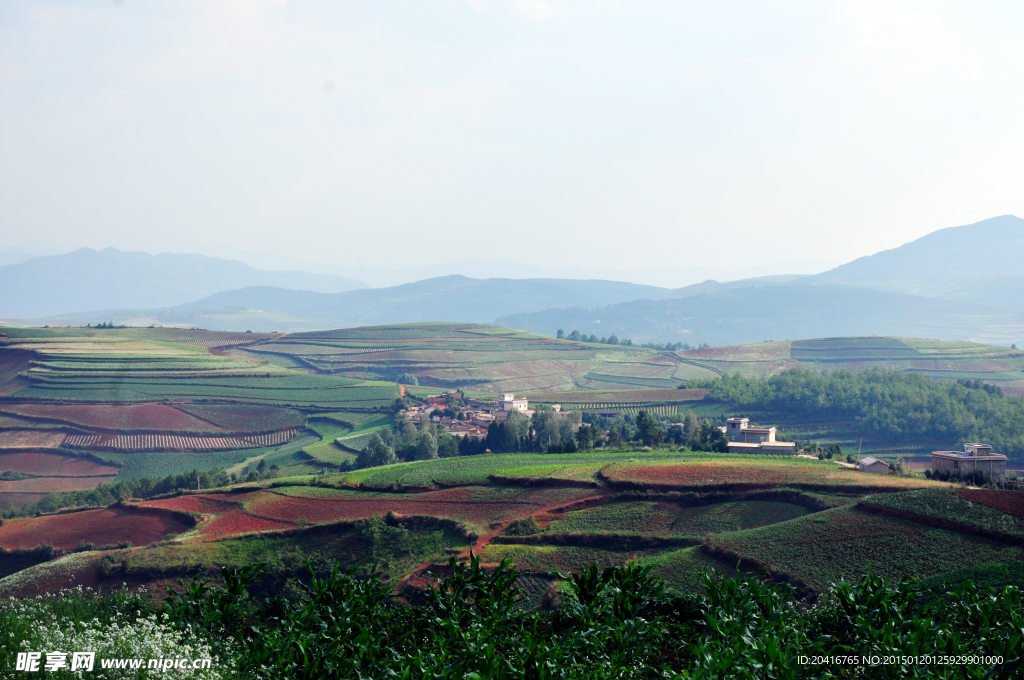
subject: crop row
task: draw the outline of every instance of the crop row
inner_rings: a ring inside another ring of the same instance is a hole
[[[275,433],[251,438],[221,437],[195,437],[172,435],[138,434],[132,435],[72,435],[67,438],[66,445],[76,447],[90,447],[131,451],[154,450],[195,450],[238,449],[269,445],[287,440],[287,436],[277,441],[262,443],[262,440],[269,438],[278,438],[288,433]],[[295,435],[293,430],[290,434]]]

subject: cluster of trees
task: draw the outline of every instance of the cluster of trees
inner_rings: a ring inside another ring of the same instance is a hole
[[[993,444],[997,451],[1016,457],[1024,456],[1024,399],[1004,396],[999,388],[976,381],[949,382],[933,380],[918,374],[890,370],[872,369],[859,373],[843,370],[827,373],[791,369],[769,378],[731,375],[707,383],[712,397],[749,410],[761,410],[820,418],[824,416],[855,423],[862,429],[883,438],[898,440],[919,439],[955,442],[981,441]]]
[[[91,490],[49,493],[35,503],[16,509],[11,506],[9,499],[4,498],[4,506],[0,512],[4,518],[20,517],[53,512],[66,508],[85,507],[102,507],[127,498],[143,499],[183,489],[191,490],[212,488],[224,486],[233,481],[225,471],[216,467],[206,472],[195,470],[185,473],[160,477],[147,477],[122,480],[107,484],[101,484]]]
[[[656,349],[662,351],[688,351],[712,347],[708,344],[706,342],[696,346],[692,346],[689,344],[684,342],[672,343],[658,343],[648,342],[641,345],[643,347]]]
[[[574,341],[593,343],[597,344],[622,345],[633,346],[632,339],[620,339],[614,334],[609,337],[599,337],[594,334],[588,335],[582,334],[577,330],[573,330],[570,334],[566,335],[563,329],[558,329],[556,335],[557,339],[566,339]]]

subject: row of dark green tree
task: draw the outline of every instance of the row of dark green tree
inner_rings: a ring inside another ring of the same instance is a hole
[[[599,337],[595,334],[588,335],[582,334],[577,330],[573,330],[567,335],[563,329],[558,329],[555,336],[559,339],[566,339],[575,341],[599,344],[620,345],[633,346],[632,339],[619,339],[617,335],[613,334],[608,337]]]
[[[648,568],[635,564],[566,575],[560,603],[548,610],[529,611],[518,605],[517,570],[507,562],[486,571],[474,555],[468,564],[451,559],[446,575],[423,590],[419,607],[395,603],[391,587],[372,575],[334,572],[321,575],[310,569],[298,598],[252,601],[246,590],[261,577],[261,565],[223,572],[223,589],[198,580],[170,592],[164,611],[179,626],[208,635],[243,678],[422,678],[511,680],[598,679],[690,679],[907,678],[1009,678],[1024,670],[1024,596],[1014,585],[995,589],[965,583],[933,593],[915,582],[892,583],[874,576],[832,585],[815,606],[808,607],[793,587],[749,577],[725,578],[711,571],[702,579],[706,595],[671,594]]]
[[[709,389],[711,397],[728,403],[738,409],[768,411],[817,419],[828,418],[852,423],[856,428],[881,438],[896,440],[919,439],[950,442],[979,441],[993,444],[996,450],[1016,458],[1024,457],[1024,398],[1005,396],[999,388],[979,381],[937,381],[918,374],[891,370],[872,369],[859,373],[843,370],[825,373],[791,368],[771,378],[731,375],[701,384]]]

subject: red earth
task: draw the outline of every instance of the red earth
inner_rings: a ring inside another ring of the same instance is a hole
[[[0,453],[0,471],[7,470],[24,473],[54,477],[73,477],[112,476],[118,474],[118,468],[112,465],[105,465],[91,459],[83,457],[74,457],[48,453],[36,452],[27,453]]]
[[[312,524],[363,519],[393,511],[404,516],[422,515],[463,521],[478,527],[485,527],[510,521],[550,507],[563,505],[593,494],[592,490],[570,488],[526,489],[497,489],[486,487],[460,487],[418,494],[396,494],[327,490],[297,490],[310,495],[287,495],[276,490],[256,491],[227,497],[216,494],[187,496],[139,503],[141,507],[158,507],[210,514],[224,513],[200,526],[199,535],[209,540],[247,533],[266,531],[277,531],[294,528],[302,521]]]
[[[1017,491],[986,489],[964,489],[956,491],[961,497],[973,503],[978,503],[992,508],[1004,513],[1019,517],[1024,518],[1024,493]]]
[[[65,432],[56,429],[44,430],[20,429],[0,431],[0,449],[21,449],[56,448],[62,445],[66,436]]]
[[[145,507],[151,507],[210,515],[218,515],[240,508],[240,503],[224,500],[220,500],[225,496],[201,495],[186,495],[179,497],[155,500],[145,502]]]
[[[1,406],[0,410],[13,414],[52,421],[64,422],[97,429],[121,431],[194,432],[223,432],[222,428],[180,410],[164,404],[112,405],[13,404]]]
[[[109,483],[114,481],[115,475],[107,477],[96,476],[78,477],[41,477],[10,481],[0,481],[0,493],[29,493],[33,494],[54,492],[91,490],[101,483]]]
[[[147,545],[168,534],[177,534],[188,530],[189,526],[169,513],[128,511],[118,508],[104,508],[76,512],[6,520],[0,528],[0,545],[8,549],[31,548],[41,544],[48,543],[59,549],[73,549],[81,542],[109,545],[129,540],[133,546]]]

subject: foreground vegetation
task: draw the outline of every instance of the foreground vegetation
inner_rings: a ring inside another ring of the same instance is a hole
[[[596,566],[566,577],[562,604],[547,611],[527,611],[518,605],[517,571],[506,562],[487,572],[473,556],[468,564],[451,559],[446,576],[424,590],[420,606],[398,606],[389,588],[373,575],[310,570],[295,598],[255,601],[247,592],[262,574],[262,564],[224,570],[222,587],[197,579],[170,594],[162,609],[151,609],[139,595],[123,592],[98,598],[81,589],[30,601],[13,601],[0,607],[0,667],[12,668],[17,649],[96,649],[100,656],[210,656],[218,662],[204,677],[309,678],[676,678],[741,678],[910,677],[977,678],[1008,677],[1021,669],[1024,627],[1024,597],[1011,585],[997,591],[968,583],[933,593],[915,582],[892,583],[869,575],[858,581],[833,584],[820,604],[807,608],[788,585],[767,583],[755,577],[724,578],[712,572],[704,574],[705,596],[672,594],[648,567],[633,564],[599,571]]]

